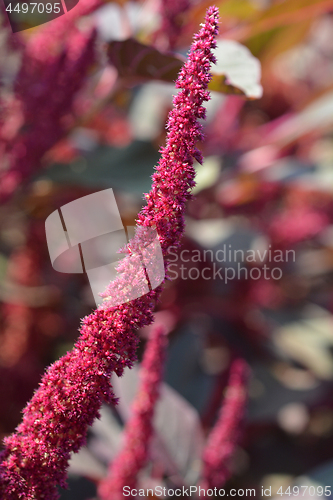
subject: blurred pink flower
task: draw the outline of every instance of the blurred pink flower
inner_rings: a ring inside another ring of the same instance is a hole
[[[191,4],[189,0],[163,0],[161,3],[161,7],[162,25],[160,30],[162,35],[167,38],[168,48],[172,50],[176,47],[177,43],[182,31],[182,21],[184,16],[189,8]]]
[[[153,420],[155,406],[159,396],[159,390],[163,375],[164,364],[167,339],[165,328],[160,325],[155,325],[152,330],[146,348],[141,366],[140,376],[141,380],[139,388],[132,407],[132,415],[127,422],[124,432],[124,440],[123,448],[111,464],[107,478],[99,484],[98,493],[102,500],[119,500],[123,498],[123,487],[128,486],[132,489],[136,487],[138,473],[146,463],[149,458],[149,451],[151,439],[154,431]]]
[[[269,231],[272,239],[280,244],[291,245],[307,239],[310,239],[318,235],[325,227],[329,225],[329,219],[325,212],[314,208],[310,207],[288,208],[274,217],[270,224]]]
[[[3,104],[3,122],[0,128],[0,146],[4,151],[4,158],[3,165],[7,166],[1,171],[0,202],[5,202],[25,180],[39,168],[43,157],[68,131],[65,120],[72,111],[74,97],[82,85],[89,70],[95,59],[95,48],[96,34],[94,30],[85,35],[73,29],[62,51],[55,55],[49,54],[47,59],[39,59],[29,45],[23,51],[23,61],[15,83],[15,94]]]
[[[230,464],[232,458],[239,440],[247,402],[247,393],[246,388],[248,377],[248,365],[241,359],[236,359],[231,366],[229,381],[226,394],[216,423],[209,435],[203,457],[204,462],[202,487],[207,489],[216,487],[218,488],[222,487],[231,475]]]

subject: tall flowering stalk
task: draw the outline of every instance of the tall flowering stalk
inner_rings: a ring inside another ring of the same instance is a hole
[[[77,452],[85,442],[88,427],[99,414],[99,410],[103,401],[116,403],[109,377],[114,373],[120,376],[126,366],[131,367],[136,358],[136,350],[138,343],[137,329],[154,321],[152,313],[160,293],[160,287],[143,296],[113,307],[108,307],[108,298],[104,305],[82,320],[80,337],[73,349],[49,368],[43,378],[38,389],[24,411],[23,420],[14,434],[5,440],[5,449],[0,467],[0,497],[9,500],[54,500],[58,498],[57,485],[65,486],[66,472],[71,452]],[[202,104],[209,99],[208,87],[210,64],[215,61],[212,51],[217,33],[218,9],[212,6],[207,12],[204,25],[194,39],[188,59],[180,73],[176,85],[181,91],[174,99],[174,108],[169,115],[167,143],[153,178],[152,190],[147,196],[147,205],[139,215],[138,224],[141,228],[138,238],[145,227],[157,230],[164,254],[169,245],[179,245],[184,227],[184,209],[194,183],[193,157],[201,161],[201,155],[194,145],[202,138],[202,129],[197,120],[206,116]],[[127,271],[123,276],[123,297],[137,275],[135,259],[124,259]],[[116,285],[120,290],[121,278]]]
[[[231,474],[230,467],[230,463],[239,439],[245,412],[247,400],[247,393],[246,389],[249,372],[248,371],[248,365],[241,359],[236,359],[232,365],[226,395],[217,421],[208,438],[207,444],[203,456],[203,464],[204,462],[202,487],[209,489],[209,488],[222,487],[229,478]]]
[[[123,486],[129,486],[132,490],[136,485],[138,472],[143,468],[149,457],[149,449],[154,430],[153,423],[154,409],[159,396],[160,385],[163,377],[165,354],[167,343],[167,338],[165,328],[160,325],[156,325],[152,330],[143,358],[140,375],[141,379],[140,385],[132,407],[132,414],[125,427],[124,435],[123,448],[111,464],[107,478],[101,482],[98,491],[99,495],[102,500],[119,500],[123,498]]]
[[[153,176],[152,190],[146,196],[147,204],[139,215],[138,224],[143,226],[156,228],[164,252],[171,245],[180,245],[180,238],[184,230],[184,220],[183,215],[186,202],[190,197],[190,190],[195,185],[194,178],[193,157],[201,164],[203,160],[202,154],[196,147],[196,142],[204,139],[201,125],[198,120],[206,118],[206,110],[203,106],[203,102],[209,100],[210,96],[207,89],[211,76],[209,72],[211,63],[217,62],[211,50],[216,47],[215,39],[217,35],[218,10],[214,7],[210,7],[207,12],[205,23],[199,33],[195,36],[188,59],[181,70],[176,83],[176,88],[182,89],[173,99],[173,109],[170,113],[167,127],[168,131],[166,147],[161,149],[162,157]]]

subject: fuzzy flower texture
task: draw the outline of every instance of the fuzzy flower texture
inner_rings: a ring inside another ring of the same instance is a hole
[[[128,259],[128,269],[123,276],[123,290],[118,279],[117,292],[123,301],[120,305],[108,307],[107,296],[104,305],[83,319],[78,340],[73,349],[49,368],[43,377],[39,388],[25,408],[22,423],[17,427],[16,432],[5,440],[5,449],[0,456],[0,498],[8,500],[54,500],[58,498],[57,485],[65,487],[69,457],[72,452],[77,452],[85,442],[88,428],[99,415],[99,410],[103,401],[116,403],[109,377],[114,373],[120,376],[126,366],[131,367],[136,359],[138,340],[137,329],[151,323],[153,319],[152,313],[161,290],[161,286],[136,299],[125,302],[135,270]],[[162,156],[154,174],[151,192],[146,196],[147,205],[139,215],[138,224],[142,228],[153,229],[157,232],[164,255],[169,245],[179,245],[184,228],[184,209],[194,183],[193,157],[200,161],[201,155],[194,145],[202,138],[202,131],[197,119],[204,118],[205,110],[202,104],[209,99],[208,87],[210,64],[215,61],[212,52],[217,34],[218,8],[210,7],[200,32],[195,36],[188,59],[180,73],[176,85],[181,91],[174,99],[174,108],[169,115],[167,145],[162,150]]]

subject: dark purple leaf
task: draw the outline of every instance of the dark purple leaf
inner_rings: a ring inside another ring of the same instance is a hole
[[[107,52],[110,63],[115,66],[121,77],[130,78],[136,78],[148,80],[156,79],[171,82],[175,81],[184,61],[173,55],[164,54],[153,47],[145,45],[133,39],[129,39],[124,41],[114,41],[109,43]]]

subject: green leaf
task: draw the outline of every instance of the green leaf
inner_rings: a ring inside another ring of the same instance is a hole
[[[333,6],[333,0],[284,0],[286,1],[274,4],[269,8],[265,10],[262,14],[254,16],[247,24],[241,25],[229,31],[225,35],[231,38],[239,40],[246,40],[261,33],[280,27],[299,23],[316,17],[332,10]]]

